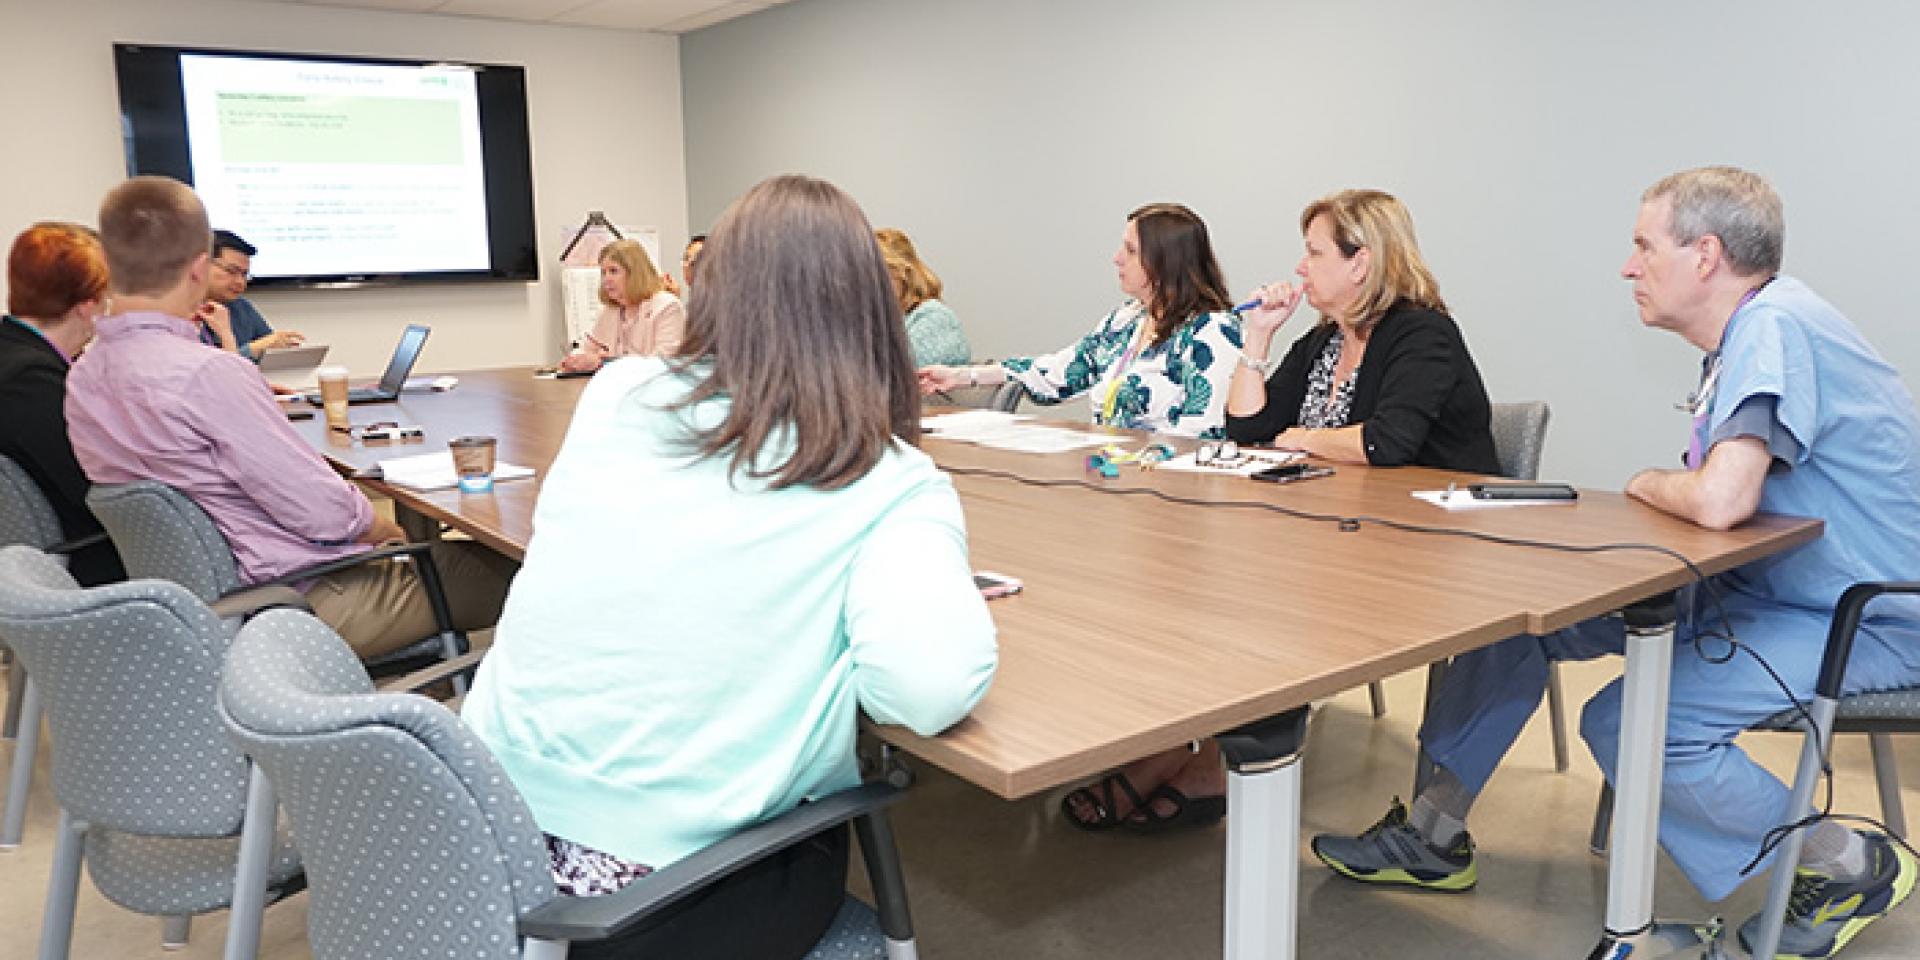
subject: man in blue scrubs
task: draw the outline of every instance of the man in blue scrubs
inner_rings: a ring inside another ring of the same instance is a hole
[[[1675,173],[1645,192],[1623,276],[1631,281],[1643,324],[1675,333],[1704,352],[1701,379],[1686,408],[1692,418],[1684,469],[1646,469],[1628,481],[1628,495],[1705,527],[1725,530],[1762,511],[1824,519],[1821,540],[1714,578],[1726,615],[1699,590],[1685,591],[1674,656],[1659,835],[1664,848],[1706,898],[1717,902],[1733,892],[1770,829],[1789,820],[1788,789],[1732,742],[1749,725],[1790,706],[1787,694],[1747,652],[1731,652],[1723,628],[1775,669],[1796,698],[1810,698],[1834,606],[1852,582],[1914,579],[1920,572],[1920,417],[1898,374],[1839,312],[1800,281],[1779,273],[1785,232],[1780,200],[1764,179],[1746,171],[1718,166]],[[1623,624],[1603,617],[1546,637],[1519,636],[1458,659],[1437,693],[1420,741],[1440,771],[1408,808],[1395,803],[1386,818],[1358,837],[1318,836],[1313,849],[1333,870],[1357,880],[1443,890],[1467,890],[1477,877],[1465,821],[1472,802],[1539,703],[1551,659],[1583,659],[1624,650]],[[1822,820],[1808,830],[1780,956],[1828,957],[1906,897],[1920,872],[1912,855],[1885,836]],[[1867,613],[1846,674],[1848,692],[1920,685],[1920,607],[1905,597],[1880,599]],[[1617,761],[1622,685],[1617,679],[1588,702],[1582,734],[1610,781]],[[1748,943],[1755,920],[1739,931]]]
[[[217,230],[213,232],[212,265],[206,302],[199,313],[202,342],[239,354],[258,363],[261,355],[267,350],[301,345],[304,335],[292,330],[274,331],[255,306],[243,296],[250,280],[251,258],[258,249],[231,231]]]

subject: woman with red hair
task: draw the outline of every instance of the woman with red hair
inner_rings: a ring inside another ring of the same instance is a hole
[[[89,485],[70,448],[64,415],[65,381],[70,362],[93,337],[94,321],[105,312],[108,273],[103,248],[93,231],[79,224],[47,222],[33,225],[14,239],[7,267],[8,312],[0,322],[0,409],[8,413],[0,422],[0,453],[14,461],[34,480],[53,507],[68,540],[99,533],[100,525],[84,504]],[[125,579],[121,564],[110,543],[103,541],[71,554],[70,571],[81,584],[89,586]]]

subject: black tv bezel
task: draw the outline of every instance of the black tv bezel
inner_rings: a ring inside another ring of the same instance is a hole
[[[524,67],[518,65],[285,51],[198,47],[116,41],[114,53],[122,138],[128,175],[163,175],[193,184],[179,56],[185,54],[364,65],[421,66],[452,64],[473,69],[476,75],[491,267],[485,270],[342,273],[253,278],[251,287],[271,289],[318,289],[427,283],[538,282],[538,255]]]

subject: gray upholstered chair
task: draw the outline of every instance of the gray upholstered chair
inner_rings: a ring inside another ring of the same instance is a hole
[[[129,910],[169,918],[167,940],[184,943],[189,917],[232,905],[227,957],[253,957],[269,884],[286,884],[300,872],[292,848],[275,837],[273,803],[268,783],[224,736],[213,698],[232,628],[219,614],[174,583],[150,579],[81,590],[60,565],[31,547],[0,548],[0,633],[31,672],[48,714],[53,745],[52,790],[61,811],[38,953],[41,960],[67,957],[83,860],[102,895]]]
[[[1550,407],[1546,402],[1492,403],[1490,426],[1501,476],[1518,481],[1536,481],[1550,417]],[[1547,706],[1556,771],[1564,772],[1569,768],[1570,756],[1563,688],[1560,667],[1557,662],[1549,664]],[[1427,687],[1429,704],[1447,669],[1448,661],[1438,661],[1430,665]],[[1369,687],[1375,717],[1385,714],[1384,689],[1376,680]],[[1416,792],[1426,773],[1425,766],[1416,778]]]
[[[208,604],[243,589],[230,545],[202,508],[177,490],[158,482],[142,481],[125,484],[94,486],[87,497],[88,504],[115,543],[130,577],[173,580]],[[449,660],[462,654],[466,640],[456,631],[429,543],[419,542],[378,548],[334,561],[314,565],[254,586],[291,584],[377,560],[404,556],[416,565],[440,632],[425,644],[407,648],[388,658],[397,659],[423,652],[436,652]],[[456,679],[456,689],[464,693],[464,679]]]
[[[964,386],[935,394],[929,399],[930,403],[948,404],[961,407],[1009,412],[1016,410],[1025,392],[1016,384],[1008,383],[999,385]]]
[[[605,897],[575,898],[556,895],[543,837],[528,808],[486,747],[440,704],[418,696],[375,692],[345,644],[316,618],[289,610],[272,610],[244,626],[227,660],[218,700],[228,731],[271,780],[306,861],[310,886],[309,940],[318,960],[429,958],[564,958],[569,943],[603,939],[643,921],[741,866],[852,819],[886,918],[850,899],[811,956],[817,960],[913,956],[913,943],[899,870],[883,809],[901,794],[886,784],[870,784],[809,804],[690,856]]]
[[[20,844],[41,725],[37,691],[32,688],[25,667],[13,662],[8,671],[7,700],[4,716],[0,721],[0,739],[16,740],[0,822],[0,851],[12,850]],[[51,505],[28,473],[10,458],[0,454],[0,545],[18,544],[40,549],[58,557],[98,541],[99,535],[69,542]],[[0,639],[0,662],[10,662],[13,654]],[[17,736],[23,727],[27,732],[25,739]]]

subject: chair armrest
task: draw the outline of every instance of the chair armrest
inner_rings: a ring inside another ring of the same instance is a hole
[[[223,596],[210,605],[212,612],[222,619],[238,617],[244,620],[269,609],[287,607],[310,613],[311,609],[304,594],[288,586],[272,584],[246,588]]]
[[[751,827],[636,881],[616,893],[594,897],[561,896],[529,912],[519,923],[520,934],[542,939],[587,942],[610,938],[661,912],[718,880],[795,844],[848,821],[871,814],[901,800],[905,792],[883,782],[871,782],[802,805],[772,821]]]
[[[106,541],[108,537],[106,532],[102,531],[54,544],[46,549],[46,553],[57,555],[69,555],[78,551]]]
[[[1884,594],[1920,594],[1920,582],[1906,581],[1902,582],[1864,582],[1854,584],[1845,591],[1835,609],[1815,690],[1817,696],[1838,701],[1842,692],[1845,673],[1854,639],[1868,603]]]
[[[425,668],[392,678],[376,685],[379,692],[417,692],[427,686],[461,675],[471,675],[488,651],[484,650],[474,650],[450,659],[437,662]]]
[[[415,542],[381,546],[366,552],[310,566],[254,585],[261,586],[297,583],[378,560],[401,556],[418,556],[429,552],[433,544],[426,542]]]

